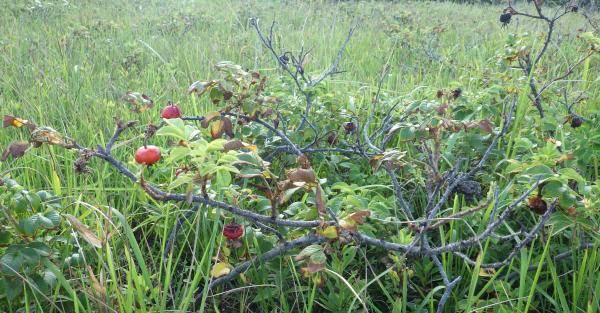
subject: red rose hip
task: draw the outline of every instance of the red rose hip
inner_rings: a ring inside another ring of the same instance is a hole
[[[139,164],[152,165],[159,161],[161,157],[161,153],[159,148],[155,146],[149,145],[147,146],[143,146],[138,149],[135,154],[135,161]]]
[[[239,224],[235,223],[232,223],[224,225],[223,234],[226,237],[230,240],[235,240],[239,238],[243,235],[244,231],[243,226]]]
[[[169,119],[180,118],[182,114],[181,115],[181,110],[178,105],[170,104],[164,108],[163,109],[161,115],[162,118]]]

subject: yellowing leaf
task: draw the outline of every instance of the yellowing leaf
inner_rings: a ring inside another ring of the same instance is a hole
[[[215,278],[217,278],[228,274],[231,272],[231,268],[230,264],[222,262],[219,262],[214,265],[211,271],[211,275]]]
[[[17,128],[19,128],[25,125],[26,125],[32,130],[36,127],[35,124],[27,120],[22,119],[9,115],[4,115],[3,120],[3,128],[6,128],[11,126]]]
[[[221,137],[224,131],[224,125],[225,123],[221,120],[219,120],[214,122],[213,121],[210,132],[213,139],[216,139]]]
[[[496,273],[495,269],[493,268],[480,268],[479,272],[479,276],[484,277],[491,277],[495,275]]]
[[[338,237],[338,235],[337,228],[334,226],[329,226],[324,229],[320,230],[318,230],[318,234],[329,239],[334,239]]]

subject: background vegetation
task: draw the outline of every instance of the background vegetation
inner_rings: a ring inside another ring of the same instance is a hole
[[[598,249],[577,249],[583,243],[598,244],[598,192],[600,141],[598,114],[600,107],[600,57],[592,56],[545,98],[549,115],[541,120],[527,97],[527,79],[504,62],[519,47],[539,48],[546,30],[544,23],[516,16],[505,29],[498,19],[505,6],[415,2],[398,2],[156,1],[152,0],[103,2],[90,0],[73,2],[49,1],[23,1],[1,5],[0,14],[0,114],[17,116],[50,126],[87,147],[107,143],[114,129],[114,118],[139,121],[141,126],[160,119],[160,107],[173,100],[188,115],[204,115],[218,108],[207,98],[190,97],[185,91],[192,82],[220,77],[214,66],[224,59],[267,75],[275,93],[287,93],[291,102],[301,101],[280,77],[281,73],[248,20],[258,16],[266,28],[274,20],[281,50],[298,50],[301,44],[312,49],[306,61],[306,69],[314,76],[330,65],[353,22],[360,22],[339,66],[345,71],[328,79],[318,92],[323,123],[342,125],[371,101],[386,63],[390,69],[381,86],[382,107],[386,108],[395,103],[426,105],[435,101],[438,90],[462,90],[458,105],[474,117],[491,119],[496,128],[500,125],[503,103],[518,93],[517,117],[508,136],[509,147],[494,159],[492,175],[477,178],[483,183],[498,179],[498,187],[509,200],[528,186],[522,176],[528,168],[572,154],[566,165],[578,174],[569,178],[590,189],[579,193],[573,201],[575,216],[565,207],[554,215],[545,232],[522,250],[512,263],[499,273],[480,270],[451,255],[441,258],[447,273],[464,277],[448,300],[447,311],[532,311],[597,312],[600,306],[600,257]],[[30,191],[49,190],[58,198],[42,193],[25,197],[30,209],[48,218],[38,238],[53,249],[37,248],[30,270],[17,278],[1,273],[0,309],[4,311],[66,312],[201,310],[227,312],[357,311],[365,307],[374,312],[434,311],[442,293],[440,274],[431,260],[409,259],[364,247],[346,246],[328,260],[328,267],[341,276],[322,274],[322,280],[301,277],[293,257],[286,256],[246,272],[245,276],[193,302],[197,292],[210,282],[213,259],[221,241],[222,222],[208,209],[185,224],[170,259],[162,257],[171,228],[188,207],[153,200],[107,164],[93,160],[90,175],[76,175],[73,164],[79,155],[55,146],[45,145],[19,159],[0,162],[0,172]],[[352,185],[347,191],[372,205],[374,201],[385,207],[393,205],[394,197],[383,174],[371,174],[370,164],[350,165],[342,156],[318,157],[313,163],[330,182],[350,181],[363,183],[364,190]],[[592,29],[580,15],[567,15],[558,25],[548,53],[535,73],[541,80],[561,75],[588,46],[577,36]],[[489,136],[463,134],[447,137],[446,157],[458,152],[474,156]],[[123,98],[128,90],[150,95],[157,107],[135,114]],[[586,96],[573,107],[586,120],[581,128],[571,128],[561,99],[564,91],[572,102],[581,94]],[[134,169],[133,152],[141,143],[142,127],[133,130],[134,141],[115,150],[115,155]],[[424,171],[404,172],[405,192],[426,198],[424,191],[410,188],[425,179]],[[251,253],[259,254],[272,244],[258,233],[245,239]],[[28,139],[26,132],[11,128],[0,132],[0,146],[5,147],[16,139]],[[78,232],[71,217],[83,222],[101,241],[96,248]],[[16,206],[18,196],[2,188],[2,210]],[[525,226],[533,225],[538,217],[522,205],[518,217]],[[442,238],[460,239],[470,235],[456,224]],[[451,211],[471,205],[457,195],[447,205]],[[408,233],[398,227],[384,233],[403,243]],[[172,169],[152,168],[147,175],[173,177]],[[400,140],[395,147],[410,152],[414,143]],[[486,221],[483,215],[469,221],[472,228]],[[3,218],[2,241],[12,231]],[[6,239],[0,247],[0,254],[7,255],[6,245],[16,239]],[[243,250],[234,250],[232,259],[244,260]],[[572,251],[566,258],[554,261],[551,257]],[[527,272],[529,265],[546,265]],[[489,185],[482,194],[494,193]],[[521,4],[524,10],[532,12],[532,7]],[[555,140],[547,140],[551,130]]]

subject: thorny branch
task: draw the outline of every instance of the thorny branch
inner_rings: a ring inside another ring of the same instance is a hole
[[[580,12],[578,6],[572,3],[567,4],[562,12],[557,11],[553,16],[549,17],[543,13],[542,6],[539,1],[533,1],[537,14],[530,14],[519,11],[514,8],[511,0],[508,0],[508,6],[506,10],[507,14],[518,16],[518,15],[541,20],[547,24],[547,30],[542,47],[532,60],[531,54],[527,54],[519,63],[519,66],[529,81],[530,97],[541,118],[545,118],[545,111],[542,105],[542,101],[541,97],[543,92],[554,83],[562,80],[573,74],[575,68],[582,64],[585,60],[592,56],[595,52],[591,51],[568,68],[565,73],[552,78],[546,83],[539,87],[536,82],[536,78],[534,72],[540,61],[547,51],[556,28],[556,23],[563,17],[570,13]],[[580,13],[587,20],[589,24],[597,30],[596,26],[585,12]]]
[[[303,47],[298,56],[294,56],[293,52],[278,52],[274,46],[273,35],[274,21],[271,25],[268,37],[261,30],[258,18],[252,18],[250,21],[263,45],[269,50],[281,68],[292,78],[298,89],[304,96],[306,104],[304,115],[297,130],[303,129],[306,124],[312,125],[308,120],[308,116],[312,107],[313,101],[311,93],[307,89],[314,87],[320,83],[328,77],[343,72],[337,69],[348,44],[358,25],[350,27],[348,34],[329,68],[319,75],[317,78],[313,79],[305,75],[304,63],[307,53],[305,53]],[[294,71],[290,67],[290,65],[294,67]]]
[[[436,211],[443,206],[458,181],[466,179],[481,169],[501,136],[505,134],[511,120],[515,105],[513,101],[505,117],[505,121],[501,130],[494,138],[479,162],[468,173],[455,175],[454,182],[449,184],[445,193],[429,213],[428,218],[416,221],[418,235],[411,244],[399,244],[369,236],[357,231],[351,235],[357,243],[379,247],[389,251],[396,251],[405,253],[412,256],[427,256],[439,261],[438,255],[445,253],[453,253],[461,257],[467,257],[462,251],[476,245],[487,238],[494,238],[494,231],[509,217],[512,210],[520,204],[531,192],[537,188],[537,183],[523,194],[503,211],[482,233],[472,238],[447,244],[440,247],[431,247],[427,232],[434,228],[442,227],[445,223],[445,218],[435,220]],[[269,224],[281,227],[303,228],[312,230],[325,225],[339,225],[334,214],[331,220],[296,220],[267,216],[256,213],[219,201],[203,196],[194,195],[191,200],[195,205],[192,210],[187,213],[185,218],[189,217],[202,205],[209,207],[217,207],[243,218],[259,226]],[[311,231],[306,235],[288,242],[281,236],[276,236],[282,241],[280,245],[265,253],[235,267],[230,273],[211,282],[210,289],[229,282],[258,262],[265,262],[291,250],[315,243],[328,241]],[[133,181],[138,182],[147,193],[153,198],[160,201],[169,201],[184,203],[190,199],[186,194],[175,194],[163,191],[132,172],[120,161],[115,158],[107,143],[105,148],[98,146],[94,151],[94,156],[102,159],[116,168],[119,172]],[[286,134],[263,120],[251,120],[256,123],[275,133],[288,143],[290,151],[299,156],[305,153],[296,146]],[[413,219],[409,205],[403,197],[396,175],[393,171],[388,171],[393,183],[399,206],[407,211],[406,218]],[[451,281],[440,266],[438,266],[445,283],[446,289],[438,304],[438,311],[442,309],[452,289],[460,280],[460,276]],[[525,235],[525,239],[514,247],[513,252],[519,250],[525,244],[534,239],[551,213],[547,213],[533,229]],[[114,144],[125,129],[134,125],[120,123],[108,143]],[[506,259],[490,264],[495,267],[508,264],[516,253],[511,253]],[[182,223],[180,218],[171,234],[168,245],[170,251],[175,233]],[[445,217],[452,218],[460,217],[477,212],[478,208]],[[202,117],[184,117],[185,120],[202,120]],[[498,206],[499,199],[496,197],[494,206]],[[245,119],[246,117],[238,115],[238,118]],[[340,153],[335,150],[331,153]],[[354,154],[361,156],[360,152]],[[554,205],[549,211],[553,211]]]

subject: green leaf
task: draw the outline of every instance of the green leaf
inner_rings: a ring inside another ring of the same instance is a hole
[[[0,271],[6,275],[13,276],[20,271],[20,269],[24,261],[24,258],[21,252],[22,247],[23,249],[23,245],[12,245],[7,249],[5,253],[0,259]]]
[[[563,178],[564,178],[577,181],[579,183],[585,183],[585,180],[575,169],[571,168],[563,168],[558,171],[558,173],[562,179]]]
[[[51,221],[52,225],[53,226],[49,228],[54,228],[59,226],[60,224],[60,216],[58,212],[54,210],[52,210],[45,213],[44,216]]]
[[[323,251],[323,247],[320,245],[310,245],[306,247],[296,256],[296,260],[298,260],[302,259],[306,257],[309,257],[314,254]]]
[[[16,193],[11,200],[11,207],[15,212],[19,214],[24,213],[26,212],[29,206],[29,204],[27,200],[21,193]]]
[[[38,241],[34,241],[28,244],[29,249],[30,248],[36,250],[39,255],[42,256],[48,256],[50,255],[52,250],[51,249],[46,243]]]
[[[219,167],[219,168],[216,172],[216,184],[220,187],[226,187],[230,185],[231,183],[231,176],[230,172],[226,169]]]
[[[8,245],[10,242],[12,237],[10,232],[5,230],[0,230],[0,247],[4,245]]]
[[[19,226],[20,230],[24,235],[29,236],[33,236],[39,227],[38,222],[38,215],[34,215],[29,218],[21,220],[20,219]]]
[[[33,211],[39,211],[41,208],[42,201],[39,195],[35,193],[29,192],[26,193],[26,198],[28,199],[30,206],[31,207]]]
[[[40,213],[38,213],[38,225],[42,227],[47,229],[51,229],[55,227],[55,225],[52,220],[45,216]]]
[[[551,180],[545,184],[542,190],[542,195],[545,197],[552,198],[557,197],[561,194],[566,190],[564,187],[562,182],[554,180]]]
[[[34,249],[30,247],[23,247],[25,248],[21,249],[21,253],[23,256],[26,263],[31,265],[35,265],[39,263],[40,259],[40,255],[37,250]]]
[[[313,263],[318,264],[322,264],[326,263],[327,259],[325,253],[321,250],[322,251],[318,251],[310,255],[310,261]]]
[[[534,166],[524,171],[523,174],[531,176],[533,179],[538,180],[544,180],[554,176],[555,175],[551,168],[545,165],[541,164]]]
[[[173,137],[177,138],[181,140],[187,140],[185,127],[185,123],[182,119],[176,118],[178,119],[169,119],[163,120],[168,124],[160,128],[156,133],[156,135],[161,136],[166,136]]]
[[[21,278],[7,278],[4,283],[6,284],[4,289],[5,289],[7,299],[10,300],[8,301],[13,300],[22,293],[23,289],[23,282]]]
[[[178,146],[170,149],[169,154],[169,155],[166,160],[168,164],[172,164],[185,158],[191,154],[190,152],[191,152],[189,148],[187,147]]]
[[[226,139],[215,139],[209,143],[207,148],[207,152],[222,151],[224,148],[224,146],[227,141]]]

